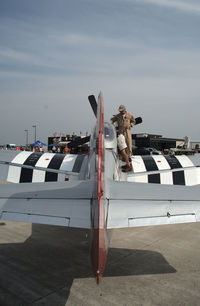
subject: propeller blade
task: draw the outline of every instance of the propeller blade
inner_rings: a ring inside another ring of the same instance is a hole
[[[88,99],[89,101],[91,106],[94,113],[95,117],[97,117],[97,103],[96,99],[94,95],[90,95],[89,97],[88,95]]]
[[[135,122],[136,120],[135,125],[142,123],[142,118],[141,117],[137,117],[136,119],[135,117]]]
[[[83,138],[78,137],[73,140],[67,144],[67,146],[69,149],[74,148],[75,148],[88,142],[89,142],[90,138],[90,136],[87,136]]]

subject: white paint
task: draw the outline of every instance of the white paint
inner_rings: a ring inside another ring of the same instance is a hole
[[[134,178],[133,173],[144,172],[146,172],[147,171],[144,163],[142,157],[138,155],[139,156],[132,156],[132,162],[133,172],[127,173],[127,181],[130,182],[135,182],[148,183],[148,177],[147,175],[135,176]]]
[[[189,167],[194,166],[192,162],[189,158],[188,156],[184,155],[176,155],[177,160],[179,161],[182,167]]]
[[[66,154],[64,158],[61,165],[60,170],[63,170],[71,172],[72,170],[77,157],[77,155],[70,154]],[[65,174],[58,174],[58,181],[64,181],[66,176]]]
[[[199,168],[189,169],[186,168],[189,167],[194,166],[192,162],[189,158],[188,156],[184,155],[179,155],[177,156],[176,157],[178,161],[179,161],[181,165],[184,169],[185,183],[186,186],[190,186],[200,184],[200,178],[199,173],[200,175]]]
[[[9,167],[7,179],[7,181],[14,183],[19,183],[21,173],[21,169],[20,167],[10,166]],[[23,164],[26,160],[33,152],[26,151],[22,151],[24,152],[21,152],[17,155],[15,157],[11,162],[19,164]]]
[[[54,156],[56,154],[52,153],[45,153],[41,155],[41,156],[37,162],[35,166],[40,167],[47,168],[50,162]],[[44,182],[45,180],[45,176],[46,172],[45,171],[37,170],[33,170],[33,175],[32,182]]]
[[[153,158],[158,168],[158,170],[164,170],[171,169],[168,162],[167,161],[165,157],[166,156],[160,155],[152,155]],[[167,184],[172,185],[173,183],[172,171],[167,173],[161,173],[160,176],[160,183],[163,184]]]

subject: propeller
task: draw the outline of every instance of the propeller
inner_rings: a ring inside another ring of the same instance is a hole
[[[67,146],[69,149],[74,148],[75,148],[86,143],[90,141],[90,136],[88,136],[81,138],[82,137],[78,137],[73,140],[67,144]]]
[[[91,106],[94,113],[95,117],[97,117],[97,103],[96,99],[94,95],[90,95],[89,97],[88,95],[88,99],[89,101]]]
[[[135,125],[142,123],[142,118],[141,117],[137,117],[136,119],[135,117]]]

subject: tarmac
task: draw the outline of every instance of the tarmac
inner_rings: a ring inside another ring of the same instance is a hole
[[[0,306],[36,305],[61,306],[67,305],[74,306],[95,306],[103,305],[107,306],[152,305],[200,305],[200,223],[194,223],[122,229],[113,230],[111,238],[109,251],[105,273],[100,285],[96,284],[91,269],[89,254],[89,238],[87,231],[62,227],[23,223],[8,221],[0,221]]]

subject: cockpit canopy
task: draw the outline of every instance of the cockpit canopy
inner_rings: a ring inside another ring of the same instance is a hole
[[[117,143],[116,138],[116,133],[115,129],[113,125],[107,122],[105,122],[104,125],[104,138],[105,142],[104,144],[105,148],[110,149],[116,148]]]

